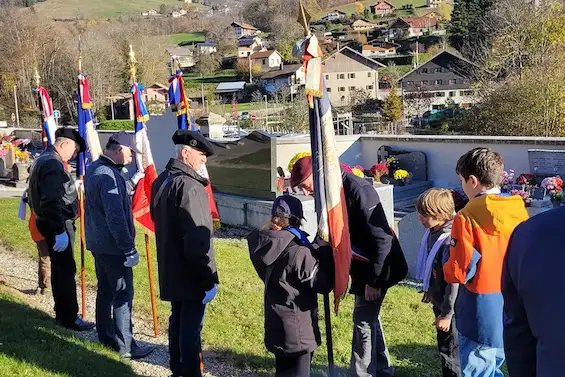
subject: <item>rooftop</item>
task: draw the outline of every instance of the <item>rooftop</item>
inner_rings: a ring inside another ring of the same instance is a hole
[[[209,42],[201,42],[196,44],[197,47],[215,47],[218,45],[214,42],[213,42],[207,41]]]
[[[269,51],[262,51],[253,53],[250,57],[252,59],[256,59],[267,58],[271,56],[273,54],[277,52],[278,53],[276,50],[273,50]]]
[[[273,79],[281,77],[290,76],[294,74],[300,69],[304,66],[301,64],[290,64],[288,65],[284,65],[282,69],[278,69],[270,71],[266,73],[262,76],[262,79]]]
[[[242,28],[242,29],[253,30],[259,30],[256,28],[252,25],[245,23],[243,23],[233,22],[232,25],[238,26]]]
[[[230,93],[237,92],[244,89],[246,82],[244,81],[239,81],[237,82],[226,82],[220,83],[217,87],[215,91],[215,93]]]

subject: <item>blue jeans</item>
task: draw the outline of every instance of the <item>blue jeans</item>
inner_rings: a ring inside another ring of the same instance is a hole
[[[170,367],[174,376],[193,377],[202,377],[201,334],[204,319],[205,309],[205,305],[200,301],[188,300],[171,302],[171,315],[169,321],[169,341]]]
[[[505,357],[503,348],[495,348],[472,341],[459,333],[459,353],[462,375],[462,377],[504,377],[504,376],[500,369],[504,363]]]
[[[98,286],[96,304],[96,325],[99,341],[103,344],[118,351],[122,355],[131,354],[133,346],[134,350],[137,346],[133,340],[132,325],[132,303],[134,295],[133,276],[132,268],[125,267],[123,264],[125,260],[124,256],[110,255],[101,255],[99,254],[94,256]]]

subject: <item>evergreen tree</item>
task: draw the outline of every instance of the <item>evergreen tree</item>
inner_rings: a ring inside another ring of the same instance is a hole
[[[451,41],[452,45],[459,49],[466,45],[473,47],[483,42],[487,39],[486,31],[486,23],[488,16],[493,4],[493,0],[455,0],[450,24],[448,31],[451,35]]]
[[[383,117],[389,122],[394,123],[402,119],[403,113],[403,107],[402,100],[397,93],[397,89],[394,84],[391,88],[389,95],[386,99],[383,105]]]

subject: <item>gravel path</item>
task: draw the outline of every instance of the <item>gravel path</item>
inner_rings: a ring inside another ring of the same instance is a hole
[[[20,291],[24,294],[25,299],[30,306],[41,310],[54,316],[53,307],[53,300],[51,294],[42,295],[36,294],[37,282],[37,262],[31,259],[20,256],[15,252],[8,251],[5,247],[0,247],[0,282]],[[146,377],[161,377],[170,376],[170,371],[168,367],[169,358],[167,346],[168,342],[166,334],[162,334],[157,339],[153,335],[152,322],[139,317],[134,315],[134,330],[135,338],[143,344],[150,344],[156,348],[152,354],[142,361],[132,361],[132,367],[139,376]],[[253,372],[239,370],[233,366],[229,360],[223,355],[212,352],[205,352],[204,356],[206,373],[208,377],[257,377]],[[87,287],[87,320],[94,321],[96,291],[91,287]],[[97,342],[96,330],[86,332],[76,333],[77,337]],[[77,275],[77,282],[79,306],[81,298],[80,285]]]

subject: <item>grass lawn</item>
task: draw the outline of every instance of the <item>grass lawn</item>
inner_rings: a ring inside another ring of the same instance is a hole
[[[50,18],[75,18],[79,15],[90,19],[117,17],[123,15],[136,14],[140,14],[151,9],[159,10],[160,5],[164,3],[166,4],[179,5],[178,0],[138,0],[134,1],[122,0],[91,0],[87,1],[81,0],[47,0],[49,1],[37,3],[34,7],[40,15]]]
[[[336,9],[340,10],[350,15],[355,12],[355,4],[357,3],[352,2],[352,3],[340,6],[325,10],[314,17],[316,19],[320,19],[327,15],[327,12]],[[386,0],[395,7],[400,10],[401,6],[408,4],[412,4],[414,8],[417,8],[426,5],[426,0]],[[370,6],[375,4],[375,0],[363,0],[359,1],[364,5],[365,9],[370,9]]]
[[[265,351],[263,343],[263,320],[262,313],[263,287],[248,258],[248,252],[243,241],[218,239],[214,241],[221,284],[218,296],[208,308],[203,338],[208,349],[227,352],[239,367],[248,367],[257,372],[266,374],[274,370],[274,358]],[[395,287],[388,292],[382,312],[382,319],[393,362],[397,369],[396,377],[407,377],[440,376],[439,357],[436,350],[432,309],[420,302],[421,297],[415,290],[405,287]],[[0,199],[0,239],[3,244],[29,256],[35,255],[35,247],[28,234],[26,224],[16,217],[19,199]],[[352,331],[351,321],[353,302],[353,296],[348,296],[343,305],[339,317],[332,316],[335,358],[337,367],[344,372],[349,362]],[[145,250],[142,233],[138,233],[137,246],[140,253],[140,263],[135,269],[135,293],[134,310],[150,316],[150,305]],[[321,346],[316,353],[314,362],[316,371],[322,372],[327,362],[325,346]],[[169,311],[169,304],[158,301],[160,328],[165,330]],[[89,284],[95,284],[92,256],[87,252],[87,275]],[[47,349],[44,354],[36,353],[35,357],[51,358]],[[66,339],[64,335],[58,335],[56,340],[62,342]],[[155,248],[153,243],[153,261],[156,269]],[[0,324],[5,311],[0,307]],[[76,254],[79,262],[79,250],[77,241]],[[0,355],[0,366],[5,357]],[[8,335],[1,331],[0,338]],[[51,333],[50,337],[55,340],[55,335]],[[112,375],[128,375],[116,373]]]
[[[245,81],[244,79],[239,79],[235,70],[236,69],[222,69],[213,74],[213,75],[201,77],[200,73],[196,72],[188,73],[183,75],[185,86],[189,88],[200,87],[201,83],[205,84],[214,84],[214,90],[216,85],[222,82]]]
[[[170,36],[171,42],[177,44],[195,42],[203,42],[205,41],[206,33],[204,32],[191,32],[189,33],[183,33],[171,34]]]
[[[56,326],[53,320],[43,312],[29,307],[18,298],[19,292],[15,293],[11,290],[0,285],[0,376],[7,376],[76,377],[89,376],[103,377],[108,376],[136,376],[131,367],[120,362],[117,353],[108,350],[97,343],[84,341],[75,337],[72,332]]]

